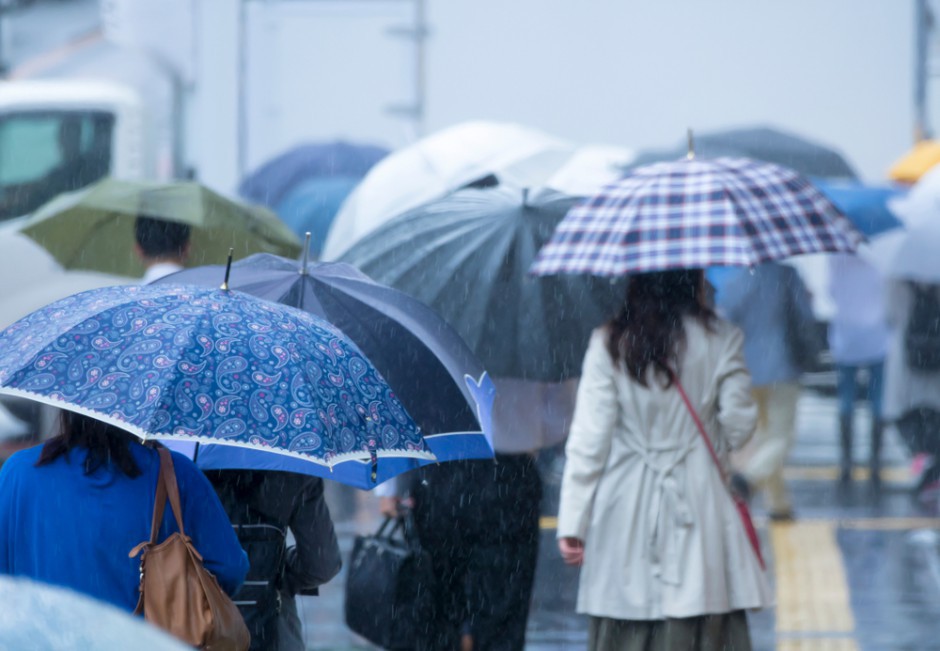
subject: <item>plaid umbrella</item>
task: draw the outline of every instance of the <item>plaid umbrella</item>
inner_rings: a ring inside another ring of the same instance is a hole
[[[707,160],[686,159],[643,167],[570,210],[547,245],[542,248],[531,270],[536,274],[581,273],[610,276],[685,268],[702,268],[716,266],[747,266],[804,253],[853,251],[863,238],[850,221],[805,178],[788,168],[744,158],[719,158]]]

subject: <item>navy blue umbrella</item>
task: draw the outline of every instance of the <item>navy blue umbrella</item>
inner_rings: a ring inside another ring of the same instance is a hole
[[[869,185],[856,181],[835,182],[822,179],[813,179],[814,184],[841,212],[845,214],[862,233],[870,237],[903,226],[902,222],[891,210],[888,205],[889,200],[904,195],[906,190],[890,185]]]
[[[332,177],[346,177],[361,178],[380,160],[389,153],[386,149],[375,146],[354,144],[338,141],[327,143],[305,144],[293,148],[277,156],[265,163],[241,182],[238,191],[241,197],[274,208],[300,183],[311,178]]]
[[[492,457],[490,411],[495,390],[482,365],[454,330],[430,308],[402,292],[375,282],[350,265],[339,263],[320,263],[306,264],[272,255],[254,255],[232,265],[228,286],[254,296],[298,308],[329,322],[355,343],[394,391],[397,398],[418,425],[428,446],[438,459]],[[225,273],[223,266],[207,266],[185,270],[165,277],[158,282],[216,286]]]
[[[830,178],[856,179],[857,175],[851,166],[839,152],[796,135],[769,127],[733,129],[695,135],[695,154],[697,158],[744,157],[785,166],[807,176]],[[675,160],[687,156],[688,144],[684,142],[677,147],[663,150],[650,150],[641,152],[631,164],[630,169],[655,162]]]

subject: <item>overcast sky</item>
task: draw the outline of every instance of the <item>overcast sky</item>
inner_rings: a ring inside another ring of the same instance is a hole
[[[914,0],[429,0],[428,126],[431,130],[466,119],[485,118],[525,122],[571,139],[644,147],[669,145],[683,140],[687,125],[702,131],[726,127],[766,124],[789,129],[839,148],[866,179],[881,180],[890,164],[912,144]]]

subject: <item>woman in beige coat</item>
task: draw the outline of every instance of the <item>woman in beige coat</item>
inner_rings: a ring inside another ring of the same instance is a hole
[[[702,299],[704,282],[702,271],[674,271],[632,276],[624,306],[610,324],[594,331],[586,356],[567,448],[558,524],[559,548],[566,562],[582,565],[577,610],[590,616],[589,649],[686,650],[751,649],[745,610],[769,606],[772,600],[765,573],[749,541],[730,493],[673,381],[673,368],[699,415],[720,458],[744,444],[755,430],[756,413],[742,351],[743,336],[735,327],[715,316]]]

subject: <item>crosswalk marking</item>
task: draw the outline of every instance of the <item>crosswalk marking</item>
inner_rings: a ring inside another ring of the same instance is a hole
[[[855,623],[849,599],[849,591],[840,550],[835,538],[835,525],[820,520],[794,523],[770,525],[770,536],[773,547],[777,597],[776,628],[780,638],[777,645],[778,651],[857,651],[858,647],[853,635]]]

